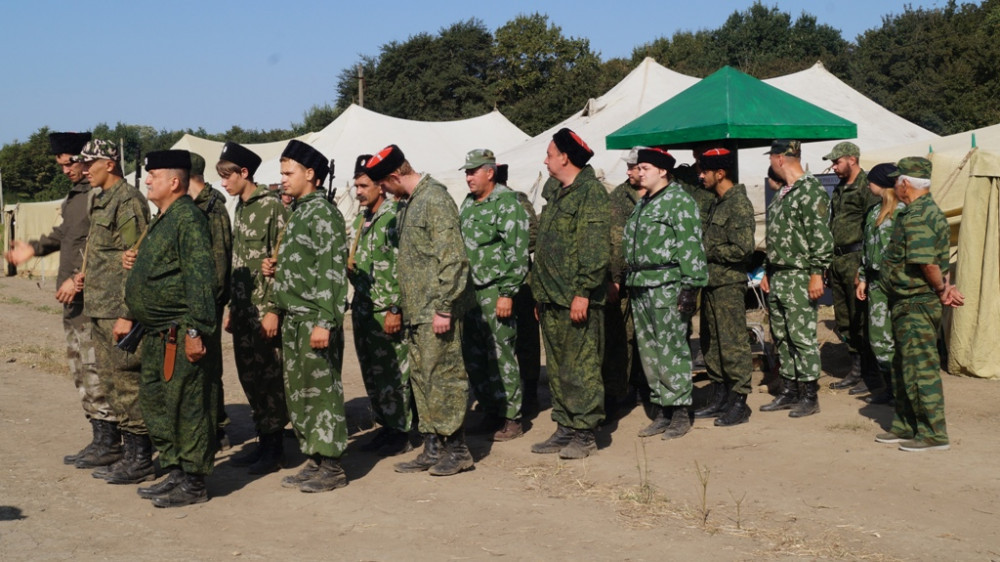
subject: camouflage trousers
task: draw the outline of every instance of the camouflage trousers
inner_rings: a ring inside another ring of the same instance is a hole
[[[364,301],[356,296],[352,305],[352,322],[355,347],[365,388],[369,398],[374,421],[384,427],[406,432],[412,428],[413,418],[411,408],[410,372],[407,346],[403,339],[402,331],[393,335],[386,334],[383,328],[386,315],[385,311],[374,312],[370,301]]]
[[[217,331],[212,334],[203,334],[202,338],[205,346],[214,348],[206,357],[213,357],[211,365],[204,366],[217,388],[215,392],[216,400],[216,416],[217,428],[220,430],[231,423],[225,409],[225,399],[223,385],[222,327],[223,311],[219,310],[216,317]]]
[[[884,384],[891,389],[891,376],[894,347],[892,328],[892,321],[889,309],[888,297],[878,285],[877,278],[870,272],[865,276],[868,280],[867,289],[867,327],[866,338],[868,342],[878,370],[882,377]]]
[[[523,284],[515,298],[514,306],[516,315],[517,335],[515,349],[522,382],[522,389],[527,393],[531,389],[537,389],[540,376],[541,346],[538,321],[535,317],[535,303],[533,295],[528,284]]]
[[[232,330],[234,354],[239,381],[249,403],[256,431],[261,435],[271,434],[282,430],[288,422],[288,413],[285,396],[285,389],[282,368],[282,339],[280,333],[271,339],[265,338],[261,331],[260,319],[255,307],[252,314],[235,313],[231,310],[230,325]]]
[[[604,311],[600,308],[589,307],[587,319],[579,324],[570,319],[570,309],[545,303],[541,308],[540,323],[546,355],[546,367],[552,403],[551,419],[563,426],[575,429],[595,429],[604,418],[604,389],[601,374],[602,361],[604,353]]]
[[[632,307],[626,288],[622,287],[620,293],[621,297],[618,303],[608,303],[604,309],[605,331],[605,351],[602,367],[602,378],[606,396],[622,399],[628,392],[630,383],[635,383],[639,377],[644,377],[640,356],[637,345]]]
[[[857,300],[855,290],[854,280],[860,266],[862,252],[858,251],[834,257],[829,267],[829,282],[833,300],[837,332],[841,340],[847,344],[850,353],[860,353],[867,350],[867,344],[864,337],[864,328],[866,324],[865,313],[866,309],[863,302]]]
[[[78,300],[63,307],[63,325],[67,343],[67,360],[74,384],[80,396],[82,405],[87,418],[117,423],[117,419],[108,403],[103,386],[98,375],[94,345],[92,341],[92,323],[89,317],[82,314],[83,300]]]
[[[311,333],[316,323],[315,319],[286,315],[281,328],[286,403],[290,421],[298,439],[302,453],[306,455],[320,455],[325,457],[340,458],[347,446],[347,428],[341,372],[343,359],[344,339],[342,326],[331,330],[328,347],[324,349],[313,349],[310,344]]]
[[[692,404],[692,365],[690,348],[688,344],[688,318],[682,315],[677,308],[677,302],[681,287],[678,282],[656,287],[629,287],[634,314],[636,334],[640,357],[649,387],[651,403],[662,406],[688,406]]]
[[[818,380],[821,375],[821,366],[817,332],[817,301],[809,299],[808,292],[809,275],[807,271],[795,270],[778,270],[769,275],[770,292],[768,298],[768,306],[772,338],[779,360],[779,372],[783,378],[805,382]]]
[[[147,433],[139,398],[139,394],[142,348],[135,354],[130,354],[116,347],[112,329],[117,318],[91,318],[91,333],[94,346],[98,376],[108,401],[122,431],[141,435]]]
[[[419,433],[447,436],[454,434],[463,424],[467,406],[469,386],[468,376],[464,368],[461,346],[463,327],[463,319],[453,317],[451,330],[442,335],[435,334],[431,323],[405,326],[409,354],[410,382],[418,416]]]
[[[706,363],[709,379],[714,382],[722,383],[730,390],[738,394],[749,394],[751,390],[752,359],[746,323],[745,300],[747,285],[742,283],[703,288],[701,292],[700,340],[702,352]]]
[[[146,333],[141,344],[142,362],[140,380],[140,400],[150,438],[159,453],[159,465],[165,469],[177,467],[187,473],[205,475],[211,473],[218,444],[216,437],[218,388],[210,371],[216,361],[214,348],[206,345],[206,356],[195,363],[188,362],[185,351],[186,336],[178,336],[174,370],[170,381],[164,380],[163,368],[166,345],[162,334]]]
[[[515,351],[517,334],[516,311],[512,311],[512,316],[505,319],[497,318],[496,306],[499,295],[497,288],[489,287],[475,291],[477,304],[466,313],[462,337],[462,350],[465,367],[476,398],[485,412],[509,419],[521,418],[522,392],[520,372]]]
[[[891,316],[895,349],[892,374],[895,403],[895,413],[890,431],[900,437],[920,439],[939,444],[949,443],[945,418],[945,408],[937,340],[942,314],[942,306],[935,295],[905,299],[891,303]]]

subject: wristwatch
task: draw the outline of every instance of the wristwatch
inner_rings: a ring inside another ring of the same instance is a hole
[[[393,305],[389,307],[388,311],[393,314],[397,314],[395,315],[401,314],[401,310],[399,306],[395,305]]]
[[[198,338],[200,337],[200,333],[197,329],[193,328],[189,328],[186,332],[187,337],[193,339]]]

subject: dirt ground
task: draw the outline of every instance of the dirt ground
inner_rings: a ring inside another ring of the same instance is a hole
[[[0,284],[0,560],[546,560],[798,560],[1000,560],[1000,448],[996,437],[1000,383],[945,376],[951,451],[908,454],[872,440],[892,416],[887,406],[871,406],[823,384],[820,414],[798,420],[756,409],[771,399],[761,388],[749,398],[754,411],[749,424],[719,429],[700,419],[691,433],[676,442],[634,437],[648,421],[640,407],[598,432],[599,453],[583,461],[561,461],[554,455],[531,455],[529,445],[547,437],[555,429],[546,408],[532,421],[526,437],[502,444],[470,436],[477,468],[453,477],[394,473],[391,460],[358,451],[372,426],[349,330],[343,377],[352,436],[344,463],[351,485],[334,492],[312,495],[279,487],[280,478],[297,470],[304,459],[296,451],[284,471],[253,478],[226,460],[254,438],[248,408],[237,381],[229,344],[224,382],[234,448],[221,453],[208,483],[211,501],[187,508],[160,510],[136,496],[134,486],[112,486],[60,461],[88,441],[90,433],[64,362],[63,331],[52,283],[4,277]],[[821,311],[824,366],[842,372],[847,358],[830,333],[831,311]],[[296,450],[291,436],[285,446]]]

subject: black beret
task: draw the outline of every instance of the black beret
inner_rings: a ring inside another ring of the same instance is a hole
[[[354,173],[353,178],[356,179],[361,175],[367,174],[366,167],[367,162],[372,158],[372,154],[362,154],[357,157],[354,169]]]
[[[672,171],[676,162],[675,158],[665,150],[658,148],[639,149],[637,160],[637,164],[643,163],[647,163],[664,170]]]
[[[868,172],[867,177],[870,183],[873,183],[883,188],[893,188],[896,183],[896,177],[890,175],[897,171],[896,165],[892,163],[883,163],[875,166]]]
[[[506,185],[508,180],[508,164],[498,164],[496,167],[496,172],[494,180],[496,184],[501,184]]]
[[[92,136],[90,132],[79,133],[71,132],[54,132],[49,134],[50,149],[49,153],[53,155],[64,154],[78,155],[86,143],[91,140]]]
[[[247,168],[250,176],[252,177],[258,168],[262,161],[261,157],[252,151],[232,141],[227,141],[223,147],[219,160],[231,162],[242,168]]]
[[[324,182],[329,172],[329,166],[328,161],[323,154],[311,146],[298,140],[291,140],[282,153],[281,158],[287,158],[296,161],[308,169],[313,169],[316,176],[320,183]]]
[[[377,182],[383,180],[400,167],[405,160],[405,156],[399,147],[393,144],[385,148],[369,159],[365,167],[365,172],[372,180]]]
[[[584,141],[575,133],[567,128],[562,128],[552,137],[558,151],[567,154],[570,161],[575,167],[582,168],[590,159],[595,154]]]
[[[713,148],[704,152],[699,159],[699,166],[701,170],[717,170],[722,169],[731,171],[735,162],[731,151],[725,148]]]
[[[166,150],[162,151],[156,151],[148,153],[145,158],[145,168],[147,171],[157,169],[177,169],[190,170],[192,165],[190,152],[186,150]]]

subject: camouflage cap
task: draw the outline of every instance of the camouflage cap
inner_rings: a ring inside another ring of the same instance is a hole
[[[469,170],[476,169],[484,165],[491,164],[496,165],[496,159],[494,153],[488,149],[475,149],[467,153],[464,165],[458,169],[461,170]]]
[[[931,179],[932,169],[932,164],[930,160],[922,157],[905,157],[898,161],[897,165],[897,170],[886,175],[889,177],[907,176],[915,178]]]
[[[638,146],[631,149],[629,153],[624,157],[624,159],[627,165],[632,166],[637,164],[638,156],[640,150],[643,150],[649,148],[644,146]]]
[[[777,139],[772,142],[771,149],[763,154],[773,155],[777,154],[794,157],[801,157],[801,142],[797,140],[781,139]]]
[[[190,174],[196,176],[203,176],[206,165],[205,159],[200,155],[191,151],[190,156],[191,161]]]
[[[860,155],[860,149],[856,144],[849,142],[841,142],[834,146],[831,152],[823,157],[823,159],[833,161],[846,156],[853,156],[859,159]]]
[[[116,144],[110,141],[98,139],[94,139],[88,142],[83,147],[78,158],[82,162],[89,162],[103,159],[107,159],[118,163],[120,157],[119,150]]]

